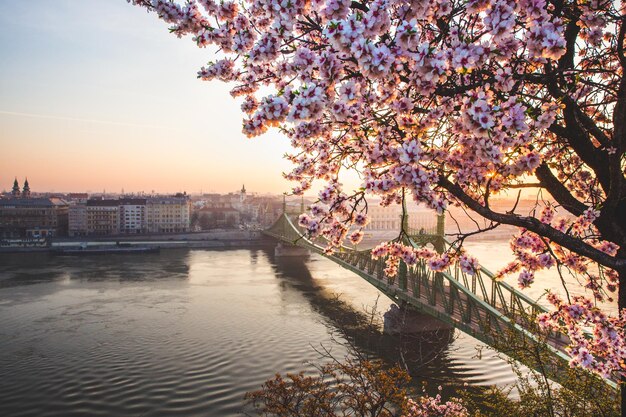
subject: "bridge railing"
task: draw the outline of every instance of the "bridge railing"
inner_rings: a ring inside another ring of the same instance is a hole
[[[324,253],[326,240],[311,241],[288,215],[284,214],[266,233],[280,240],[301,246],[323,255],[356,273],[394,300],[403,300],[432,316],[450,324],[488,344],[497,344],[497,338],[511,333],[524,343],[528,341],[535,344],[544,340],[548,342],[546,347],[553,356],[556,366],[552,373],[559,373],[558,368],[567,364],[569,357],[563,349],[568,341],[567,336],[557,333],[548,334],[547,339],[537,333],[538,328],[535,322],[536,315],[548,310],[507,283],[496,280],[491,272],[483,268],[473,274],[465,273],[457,263],[442,272],[431,271],[424,259],[411,267],[401,263],[397,276],[391,278],[385,274],[385,258],[373,259],[370,250],[357,251],[347,247],[342,247],[332,255]],[[610,386],[615,388],[615,382],[607,381]]]
[[[473,274],[465,273],[456,262],[446,272],[451,278],[460,283],[473,294],[506,316],[510,318],[528,330],[537,331],[536,318],[538,314],[548,312],[548,309],[502,280],[496,279],[494,274],[487,269],[482,267]],[[565,345],[568,341],[567,336],[563,333],[552,331],[549,335],[550,341],[557,345]],[[415,246],[420,246],[414,242],[410,242]],[[450,246],[447,240],[445,245]]]
[[[569,361],[569,356],[564,352],[562,343],[551,343],[550,337],[538,336],[535,332],[536,328],[529,326],[492,305],[482,297],[478,297],[475,293],[489,293],[485,285],[481,291],[480,277],[476,277],[474,291],[470,291],[471,284],[451,275],[450,271],[434,272],[422,261],[405,270],[401,268],[397,276],[391,277],[384,275],[385,259],[373,260],[369,251],[343,251],[330,256],[338,263],[355,271],[392,299],[405,301],[422,311],[442,321],[450,324],[462,331],[492,346],[509,349],[508,354],[524,362],[524,358],[516,357],[515,351],[510,351],[511,346],[521,343],[526,346],[530,343],[542,346],[544,341],[549,343],[544,347],[554,360],[550,365],[544,363],[547,373],[558,379],[558,374]]]
[[[350,251],[336,253],[333,257],[338,258],[347,264],[357,268],[361,272],[374,278],[386,285],[386,289],[397,289],[393,296],[409,296],[420,301],[420,308],[429,314],[451,324],[469,334],[488,343],[493,343],[493,335],[504,334],[514,328],[525,337],[534,337],[532,333],[498,309],[476,295],[476,291],[471,291],[467,284],[457,277],[451,276],[450,271],[436,272],[431,270],[423,260],[405,270],[405,275],[400,271],[396,277],[390,277],[384,274],[385,263],[384,259],[373,260],[369,251]],[[480,279],[476,278],[476,289],[481,288]]]
[[[451,306],[455,306],[455,301],[446,299],[443,295],[445,291],[452,292],[451,297],[457,297],[456,293],[462,293],[467,292],[488,305],[500,314],[514,321],[529,331],[536,331],[535,316],[548,310],[529,297],[514,288],[505,282],[497,280],[491,272],[485,268],[481,268],[473,274],[469,274],[461,270],[460,266],[455,263],[445,271],[437,274],[428,268],[424,260],[415,265],[407,268],[407,278],[411,281],[417,292],[416,296],[421,296],[420,292],[425,291],[429,297],[436,299],[438,295],[444,304],[449,301]],[[375,276],[391,285],[398,285],[400,289],[407,290],[407,282],[396,282],[396,278],[384,277],[385,259],[373,261],[369,250],[357,251],[347,247],[341,247],[336,256],[347,260],[361,269]],[[274,233],[275,237],[281,238],[296,244],[300,244],[322,254],[327,242],[322,238],[312,241],[304,237],[305,232],[286,213],[269,231]],[[557,332],[553,332],[548,336],[554,345],[564,345],[568,340],[566,336]],[[417,242],[413,235],[407,243],[417,247],[421,246],[426,242],[432,242],[438,235],[425,235],[428,237],[422,242]],[[462,315],[472,317],[472,308],[469,304],[468,309]],[[421,284],[415,288],[416,276],[421,280]]]

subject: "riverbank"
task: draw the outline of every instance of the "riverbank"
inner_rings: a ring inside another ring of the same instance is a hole
[[[218,249],[222,248],[255,247],[267,245],[272,241],[263,235],[261,231],[221,230],[197,232],[170,234],[125,235],[94,237],[74,237],[52,238],[47,246],[34,246],[28,245],[20,246],[0,247],[0,253],[15,253],[50,252],[61,248],[87,246],[96,246],[100,247],[115,246],[119,243],[135,246],[151,247],[164,249],[171,248],[211,248]]]

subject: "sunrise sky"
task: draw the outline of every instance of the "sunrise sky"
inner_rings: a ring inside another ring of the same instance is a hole
[[[196,77],[197,69],[213,58],[208,50],[198,49],[190,39],[179,39],[168,33],[166,24],[123,0],[40,0],[22,1],[0,0],[0,186],[0,190],[10,189],[14,179],[28,177],[33,191],[78,191],[175,192],[227,192],[239,189],[244,182],[249,191],[278,193],[289,190],[289,183],[282,179],[281,172],[289,170],[290,164],[281,157],[289,149],[288,140],[276,132],[251,140],[241,133],[240,102],[230,98],[228,86],[218,82],[201,82]]]

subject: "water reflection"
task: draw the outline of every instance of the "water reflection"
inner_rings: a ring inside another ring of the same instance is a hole
[[[380,327],[369,325],[369,316],[358,306],[360,301],[374,301],[377,293],[371,285],[326,259],[314,256],[307,260],[275,260],[272,246],[255,249],[207,250],[166,250],[157,255],[78,257],[55,257],[42,254],[0,255],[0,400],[2,415],[20,416],[121,415],[165,416],[176,415],[214,417],[239,415],[244,393],[256,389],[276,372],[315,371],[308,363],[320,361],[312,346],[328,346],[341,358],[346,352],[343,342],[352,343],[358,351],[393,362],[405,362],[417,381],[428,380],[434,388],[443,380],[456,381],[476,374],[494,383],[494,362],[484,356],[484,371],[469,359],[475,342],[470,340],[467,348],[456,337],[450,343],[450,333],[422,334],[419,339],[381,334]]]
[[[0,288],[24,285],[29,285],[66,279],[66,272],[63,268],[49,267],[48,263],[49,255],[46,253],[28,253],[26,254],[19,253],[15,254],[0,254]]]
[[[407,369],[413,378],[415,385],[420,386],[423,381],[435,386],[445,382],[453,393],[454,386],[462,383],[465,373],[450,357],[449,350],[454,338],[454,330],[443,327],[439,329],[393,335],[382,332],[380,312],[357,309],[344,297],[338,295],[319,285],[307,266],[309,259],[302,257],[275,257],[273,249],[269,248],[263,252],[276,272],[276,277],[281,280],[280,287],[285,292],[296,291],[300,292],[313,309],[324,317],[325,324],[330,331],[339,335],[354,347],[360,353],[380,358],[391,364],[399,364]]]
[[[189,249],[172,249],[161,253],[96,255],[92,256],[57,256],[46,253],[32,253],[0,254],[0,288],[64,281],[93,282],[140,282],[164,279],[177,279],[186,280],[189,276]]]

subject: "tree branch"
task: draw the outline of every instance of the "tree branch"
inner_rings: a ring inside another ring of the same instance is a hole
[[[526,217],[511,213],[511,214],[498,213],[483,206],[473,199],[458,185],[453,183],[445,177],[439,177],[438,185],[446,190],[468,207],[483,217],[492,221],[524,228],[541,236],[545,237],[559,245],[583,256],[587,257],[600,264],[616,270],[622,270],[626,269],[626,259],[619,259],[611,256],[585,243],[581,240],[566,234],[532,217]]]
[[[587,206],[576,199],[563,184],[563,183],[556,178],[547,164],[544,162],[536,169],[535,174],[541,184],[561,206],[574,215],[579,216],[587,209]]]

